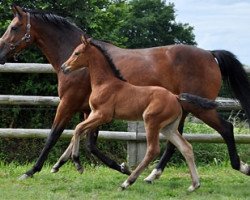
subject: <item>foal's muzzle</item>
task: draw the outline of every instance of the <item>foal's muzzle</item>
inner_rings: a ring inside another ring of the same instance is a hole
[[[66,64],[64,64],[61,66],[61,70],[62,70],[64,74],[69,74],[71,72],[71,68]]]

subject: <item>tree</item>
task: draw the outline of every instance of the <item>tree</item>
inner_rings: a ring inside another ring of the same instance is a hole
[[[147,47],[164,45],[171,44],[177,44],[181,43],[186,44],[197,44],[194,40],[193,28],[187,24],[177,23],[175,20],[175,12],[173,3],[166,4],[165,1],[157,0],[133,0],[128,2],[129,11],[127,16],[120,28],[120,34],[128,38],[126,46],[132,48]]]

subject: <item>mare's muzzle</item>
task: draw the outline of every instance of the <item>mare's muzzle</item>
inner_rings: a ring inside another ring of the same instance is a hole
[[[10,49],[8,45],[4,42],[4,39],[3,41],[1,37],[0,39],[0,64],[5,64],[6,62],[8,52],[9,54]]]

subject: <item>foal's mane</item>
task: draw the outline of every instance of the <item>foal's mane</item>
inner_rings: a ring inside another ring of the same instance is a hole
[[[22,8],[23,11],[27,13],[28,12],[37,19],[42,21],[42,22],[50,24],[60,29],[64,28],[72,31],[76,31],[76,30],[80,32],[85,35],[86,35],[77,25],[71,22],[65,18],[58,15],[54,14],[50,12],[46,12],[41,10],[35,10],[26,8]]]
[[[116,77],[121,80],[126,82],[126,81],[121,74],[119,70],[115,65],[110,55],[107,51],[104,44],[100,41],[92,39],[90,41],[91,44],[101,51],[104,56],[108,62],[110,66],[111,69]]]

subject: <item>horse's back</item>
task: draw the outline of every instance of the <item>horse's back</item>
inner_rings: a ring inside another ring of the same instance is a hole
[[[167,121],[165,120],[171,121],[177,118],[177,117],[181,112],[181,107],[178,101],[176,96],[166,89],[162,87],[156,86],[136,86],[126,83],[125,82],[123,88],[115,92],[116,94],[115,102],[111,104],[116,107],[114,108],[115,112],[115,118],[119,119],[134,120],[146,120],[146,122],[149,120],[157,122],[157,123]]]
[[[185,92],[194,94],[213,99],[217,97],[221,84],[221,75],[219,67],[214,58],[210,52],[190,45],[168,45],[170,46],[165,46],[142,49],[124,49],[111,46],[108,50],[111,54],[114,62],[121,72],[126,80],[135,85],[154,85],[161,86],[176,94],[179,94]]]

